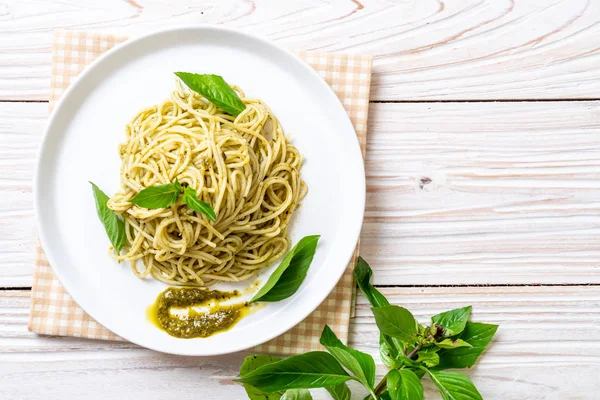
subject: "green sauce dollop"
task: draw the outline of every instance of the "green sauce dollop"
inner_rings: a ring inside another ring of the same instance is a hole
[[[186,338],[207,337],[216,332],[225,330],[233,326],[244,314],[247,304],[243,303],[228,305],[222,305],[218,303],[239,296],[239,291],[227,292],[190,287],[177,288],[171,287],[161,293],[153,306],[149,310],[149,315],[155,324],[172,336],[180,338]],[[208,312],[198,312],[192,309],[193,306],[205,306],[212,303],[217,303],[209,308]],[[173,308],[187,308],[187,315],[175,315],[171,312]]]

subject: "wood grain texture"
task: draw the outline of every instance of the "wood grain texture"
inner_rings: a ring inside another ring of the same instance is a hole
[[[0,103],[0,262],[0,287],[11,286],[30,286],[35,253],[35,242],[36,234],[33,208],[32,185],[36,154],[47,118],[47,103]]]
[[[423,284],[584,283],[600,283],[600,195],[600,102],[549,102],[540,103],[513,102],[509,103],[451,103],[373,104],[371,108],[367,152],[367,209],[361,239],[361,254],[376,269],[375,282],[379,284],[419,285]]]
[[[5,0],[0,5],[0,99],[48,100],[52,33],[56,29],[103,31],[135,36],[163,28],[204,23],[226,25],[269,38],[290,49],[371,54],[376,56],[372,89],[372,100],[419,100],[600,98],[600,25],[597,18],[600,13],[600,0],[347,0],[315,1],[245,0],[223,1],[173,2],[166,0],[105,0]]]
[[[512,102],[508,103],[455,103],[371,104],[367,161],[367,208],[361,240],[361,254],[376,269],[375,282],[382,285],[582,283],[600,283],[600,195],[600,102]],[[43,129],[47,112],[45,103],[0,103],[0,261],[0,286],[29,286],[31,282],[35,234],[31,188],[36,151]]]
[[[409,308],[421,323],[427,323],[429,316],[447,309],[473,304],[473,320],[501,324],[496,340],[470,374],[485,399],[593,399],[600,388],[600,381],[587,378],[595,375],[600,361],[600,341],[597,335],[600,317],[596,311],[600,305],[600,287],[505,287],[501,288],[405,288],[383,289],[384,294],[394,303]],[[82,397],[87,399],[114,398],[130,392],[148,399],[163,399],[168,392],[171,398],[187,398],[202,394],[202,399],[243,399],[243,392],[232,381],[245,354],[241,353],[220,357],[181,357],[166,355],[139,348],[130,344],[65,338],[38,337],[26,331],[30,292],[24,291],[0,291],[0,388],[9,398],[30,399],[44,392],[46,400]],[[351,345],[371,354],[377,359],[379,376],[384,370],[378,358],[378,336],[374,320],[364,298],[359,296],[356,316],[352,324]],[[427,399],[438,399],[432,386],[427,384]],[[316,398],[327,398],[320,394]]]

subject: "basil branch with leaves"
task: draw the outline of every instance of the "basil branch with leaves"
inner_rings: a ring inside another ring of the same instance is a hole
[[[405,308],[389,304],[385,296],[370,284],[372,270],[360,256],[353,273],[359,288],[371,304],[376,323],[380,331],[380,353],[383,363],[390,369],[380,382],[375,386],[375,364],[371,355],[346,347],[328,326],[324,327],[320,341],[327,351],[315,351],[282,359],[265,355],[247,357],[240,370],[239,382],[243,383],[249,398],[253,400],[301,399],[306,400],[313,399],[308,389],[324,387],[335,400],[350,400],[351,394],[346,382],[352,379],[365,387],[369,393],[366,399],[403,400],[422,400],[425,394],[420,380],[427,374],[438,389],[444,400],[482,400],[481,395],[467,376],[459,372],[446,370],[472,367],[492,339],[497,329],[497,325],[469,322],[471,306],[452,310],[435,315],[427,326],[417,323],[413,315]]]

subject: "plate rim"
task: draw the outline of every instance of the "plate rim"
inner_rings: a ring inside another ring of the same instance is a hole
[[[37,233],[43,250],[48,260],[53,273],[61,283],[64,289],[76,304],[101,326],[127,341],[145,348],[163,353],[187,356],[210,356],[228,354],[248,349],[262,344],[279,336],[298,325],[319,307],[337,285],[344,273],[356,250],[364,220],[366,197],[366,182],[364,158],[355,129],[345,108],[331,87],[308,63],[293,52],[282,47],[269,40],[242,30],[233,28],[206,24],[199,24],[156,30],[146,34],[129,38],[103,53],[91,63],[82,70],[63,93],[53,109],[47,121],[37,155],[33,183],[33,198]],[[358,151],[359,159],[359,173],[354,183],[362,188],[359,198],[354,199],[360,207],[360,221],[349,235],[353,241],[352,251],[345,257],[344,268],[340,268],[338,273],[332,276],[330,284],[317,295],[311,297],[319,299],[297,314],[296,322],[269,329],[267,334],[258,340],[224,349],[217,349],[213,351],[194,351],[191,346],[189,351],[180,351],[133,339],[127,334],[118,333],[119,329],[109,328],[103,317],[94,316],[81,304],[78,292],[71,290],[60,268],[56,269],[50,265],[57,265],[55,256],[45,231],[41,209],[41,205],[44,200],[39,189],[43,166],[42,160],[44,155],[48,150],[50,133],[56,119],[64,103],[68,101],[71,94],[85,77],[100,66],[105,60],[114,54],[147,39],[176,32],[199,31],[206,30],[216,31],[225,35],[241,35],[273,50],[283,53],[294,60],[297,64],[320,82],[344,113],[344,118],[347,126],[342,129],[350,128],[354,134],[354,139],[353,143]]]

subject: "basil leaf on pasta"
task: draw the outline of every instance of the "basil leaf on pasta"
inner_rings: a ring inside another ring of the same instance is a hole
[[[188,207],[207,216],[212,222],[216,222],[216,215],[214,211],[210,205],[202,200],[198,199],[196,190],[190,187],[185,187],[182,198],[183,202],[188,205]]]
[[[108,208],[107,204],[109,197],[100,189],[94,183],[90,182],[92,186],[96,204],[97,215],[104,226],[108,237],[117,253],[119,253],[125,244],[126,239],[124,223],[114,211]]]
[[[148,187],[139,192],[130,202],[141,207],[149,209],[154,209],[165,208],[176,202],[182,189],[181,185],[177,182]]]
[[[218,107],[230,114],[236,116],[240,114],[246,107],[235,91],[229,86],[221,76],[212,74],[199,74],[184,72],[175,72],[175,75],[179,77],[189,88],[203,96]]]

